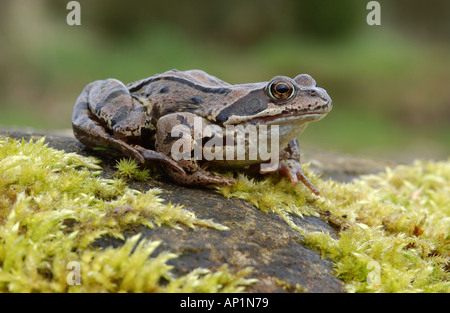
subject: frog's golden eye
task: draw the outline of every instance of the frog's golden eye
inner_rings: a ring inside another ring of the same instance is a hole
[[[268,92],[270,96],[272,99],[277,101],[290,99],[294,94],[294,87],[291,82],[285,81],[275,80],[270,84],[268,88]]]

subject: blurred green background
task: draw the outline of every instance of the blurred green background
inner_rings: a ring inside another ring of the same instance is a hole
[[[310,125],[301,138],[304,146],[375,157],[402,160],[417,158],[448,158],[450,150],[450,0],[381,0],[381,26],[369,26],[366,21],[368,0],[303,0],[205,1],[81,0],[81,26],[69,26],[66,22],[68,1],[1,0],[0,8],[0,126],[23,126],[44,129],[71,129],[71,114],[73,103],[86,84],[94,80],[113,77],[127,83],[175,68],[181,70],[199,68],[232,84],[270,80],[275,75],[295,76],[300,73],[309,73],[331,95],[335,106],[324,120]]]

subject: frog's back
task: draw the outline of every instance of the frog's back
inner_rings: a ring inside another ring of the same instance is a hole
[[[202,113],[208,112],[208,107],[212,104],[222,100],[222,96],[228,94],[231,90],[231,85],[201,70],[196,70],[182,71],[172,70],[164,73],[155,75],[139,81],[128,84],[127,87],[132,95],[140,101],[147,109],[148,114],[154,121],[167,114],[177,112],[194,112],[200,115],[205,115]]]
[[[183,82],[202,85],[206,87],[213,87],[230,86],[230,84],[221,80],[220,79],[205,72],[201,70],[197,70],[179,71],[174,69],[169,71],[159,74],[128,84],[127,87],[129,88],[130,92],[134,92],[143,89],[147,86],[152,85],[157,82],[163,81],[170,81]]]

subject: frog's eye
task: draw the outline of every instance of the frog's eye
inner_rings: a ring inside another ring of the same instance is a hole
[[[283,100],[287,100],[291,98],[294,94],[294,88],[293,84],[287,81],[281,80],[274,80],[268,87],[268,93],[270,97],[274,100],[278,101]]]

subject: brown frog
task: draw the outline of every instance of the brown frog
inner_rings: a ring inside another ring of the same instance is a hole
[[[100,80],[88,84],[75,102],[72,120],[75,137],[86,146],[93,148],[113,148],[144,163],[148,161],[157,161],[161,163],[171,178],[176,182],[183,185],[232,184],[234,179],[221,176],[206,170],[209,165],[216,165],[234,168],[253,167],[266,164],[261,157],[249,157],[252,148],[256,148],[257,144],[249,138],[248,130],[256,130],[258,136],[269,127],[277,126],[270,134],[278,134],[267,141],[271,146],[272,160],[275,152],[278,161],[273,168],[260,166],[260,173],[277,171],[286,176],[296,185],[300,179],[316,196],[320,193],[303,173],[300,163],[300,156],[297,138],[310,122],[322,119],[332,109],[332,101],[324,89],[318,87],[314,79],[305,73],[292,78],[279,75],[266,82],[232,85],[199,70],[179,71],[173,70],[126,85],[115,79]],[[215,147],[208,150],[225,157],[213,159],[197,157],[194,152],[209,145],[207,141],[214,141]],[[243,158],[236,158],[237,142],[247,144]],[[183,159],[173,154],[178,151],[182,144],[191,143],[189,151],[182,151]],[[213,126],[215,131],[204,131]],[[223,147],[219,147],[219,143],[223,143]],[[174,129],[178,130],[174,136]]]

